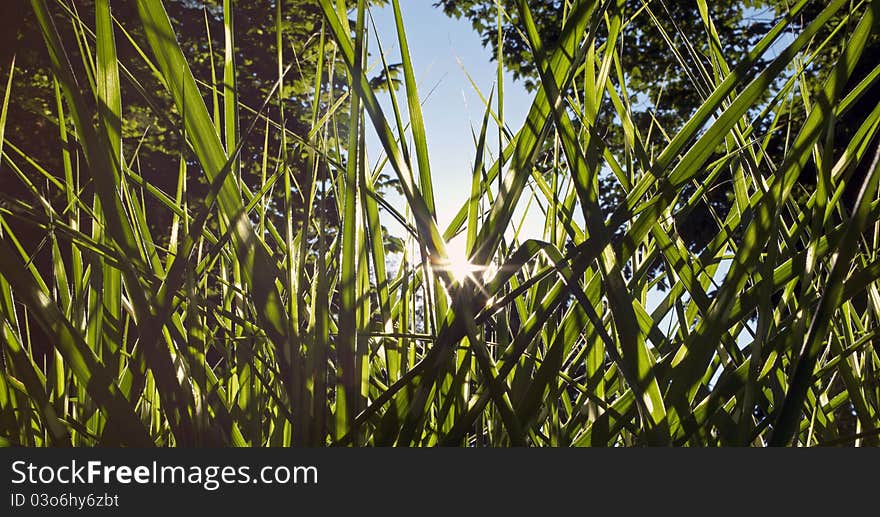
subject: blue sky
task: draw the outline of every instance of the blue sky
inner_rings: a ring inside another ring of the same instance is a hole
[[[471,128],[478,132],[485,106],[467,78],[468,73],[486,97],[495,85],[497,69],[490,49],[483,48],[480,38],[467,20],[450,18],[433,5],[433,0],[402,0],[402,5],[406,33],[423,107],[440,229],[444,229],[469,196],[475,148]],[[505,80],[505,123],[514,130],[521,126],[531,102],[531,95],[508,74]],[[400,62],[393,12],[390,7],[371,9],[388,63]],[[368,141],[371,165],[380,157],[381,146],[370,128]],[[490,146],[494,157],[497,150],[496,126],[490,126]],[[379,96],[390,119],[392,110],[386,93]],[[378,63],[378,50],[371,45],[371,63]],[[398,92],[400,102],[405,109],[405,91],[401,88]],[[393,229],[394,223],[389,221],[389,227]],[[386,172],[393,175],[390,166]]]
[[[475,148],[471,130],[477,131],[483,116],[484,105],[468,78],[468,73],[486,97],[496,83],[497,65],[492,59],[492,50],[483,47],[480,38],[467,20],[450,18],[432,4],[434,0],[401,0],[406,31],[423,108],[440,230],[445,230],[448,224],[469,196]],[[508,73],[505,77],[505,122],[514,132],[522,125],[533,97]],[[373,19],[389,63],[400,62],[394,16],[390,7],[372,9]],[[519,238],[542,238],[543,216],[532,203]],[[382,149],[369,122],[368,150],[371,165],[381,156]],[[646,307],[650,312],[660,303],[665,294],[652,289],[647,296]],[[450,256],[464,254],[463,239],[456,239],[450,246]],[[401,235],[402,231],[390,216],[385,216],[382,221],[393,233]],[[496,127],[491,125],[489,143],[493,157],[497,151]],[[516,225],[526,208],[528,195],[524,195],[514,219]],[[379,97],[390,119],[393,109],[386,93]],[[405,204],[400,196],[390,195],[386,198],[401,210]],[[373,43],[371,47],[371,63],[379,67],[378,50]],[[406,108],[405,93],[402,88],[397,92],[402,109]],[[659,324],[664,330],[675,317],[672,313]],[[727,263],[716,274],[717,281],[726,273]],[[385,173],[394,175],[390,165]]]

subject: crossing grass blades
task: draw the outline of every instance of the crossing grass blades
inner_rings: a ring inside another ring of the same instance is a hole
[[[195,78],[161,0],[137,1],[142,42],[130,39],[173,100],[173,113],[164,113],[183,137],[176,191],[166,192],[141,178],[136,148],[123,144],[121,84],[147,84],[116,52],[127,33],[105,0],[96,0],[94,12],[78,11],[62,0],[31,0],[57,84],[57,120],[64,170],[46,170],[2,138],[0,174],[30,185],[30,193],[0,206],[0,441],[9,446],[252,446],[407,446],[878,445],[880,399],[878,344],[880,305],[879,103],[846,142],[830,146],[837,122],[879,79],[880,64],[860,83],[849,80],[878,24],[880,1],[832,0],[810,21],[798,16],[810,2],[798,1],[745,56],[727,56],[713,24],[710,1],[698,0],[704,33],[669,35],[670,46],[705,98],[681,128],[641,127],[634,121],[619,56],[627,52],[626,29],[635,12],[623,0],[567,0],[557,45],[543,45],[526,0],[518,1],[518,18],[540,78],[522,127],[505,125],[503,94],[482,92],[484,116],[474,129],[472,184],[450,226],[439,227],[428,137],[400,1],[390,1],[397,34],[375,34],[366,2],[316,1],[323,14],[322,36],[309,42],[318,55],[311,129],[304,135],[285,130],[278,100],[297,63],[280,58],[274,87],[262,106],[242,106],[235,97],[235,64],[227,49],[222,77]],[[700,206],[714,188],[730,188],[730,210],[712,213],[718,231],[699,250],[687,245],[674,216]],[[263,149],[275,166],[254,189],[239,178],[244,142],[261,140],[274,131],[285,149]],[[400,52],[401,87],[381,90],[368,77],[393,59],[375,48],[375,39]],[[623,150],[608,147],[596,123],[602,105],[610,105],[625,137]],[[599,176],[613,176],[624,198],[612,211],[599,203]],[[0,136],[18,92],[13,63],[4,86]],[[208,189],[205,197],[187,196],[187,161],[198,168]],[[522,207],[543,221],[541,238],[520,235]],[[83,48],[66,48],[55,27],[60,13],[74,29]],[[384,172],[399,182],[403,203],[389,202],[377,182]],[[295,183],[284,153],[307,156],[306,182]],[[43,237],[39,250],[21,245],[21,225]],[[769,154],[771,135],[788,134],[781,157]],[[377,134],[382,156],[368,160],[367,133]],[[382,224],[404,240],[399,250],[387,249]],[[159,232],[148,223],[161,210],[173,222]],[[815,187],[805,188],[798,179],[806,169],[819,171]],[[333,222],[314,207],[317,199],[332,199]],[[779,116],[794,103],[806,114],[801,118]],[[39,253],[52,254],[49,269],[35,265]],[[802,86],[816,75],[824,82],[816,92]],[[841,194],[853,182],[858,186],[853,202]],[[344,78],[347,88],[330,88],[331,76]],[[303,215],[290,209],[295,195],[306,208]],[[689,54],[698,46],[710,50],[695,61]],[[280,191],[283,204],[265,202]],[[226,24],[235,12],[227,0]]]

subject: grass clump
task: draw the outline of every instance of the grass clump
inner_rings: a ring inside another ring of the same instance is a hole
[[[880,314],[877,140],[880,106],[863,115],[856,130],[835,143],[837,122],[877,82],[880,66],[858,81],[849,80],[876,32],[880,2],[833,0],[792,37],[789,31],[808,2],[798,2],[739,62],[731,62],[714,28],[709,4],[700,0],[704,34],[681,34],[685,42],[708,40],[708,54],[680,61],[707,95],[681,128],[643,127],[633,121],[626,74],[618,67],[632,13],[623,1],[568,1],[556,45],[545,47],[526,0],[517,1],[517,17],[539,79],[526,120],[518,129],[503,125],[504,96],[485,99],[485,115],[476,131],[472,185],[450,227],[438,227],[429,146],[400,3],[392,0],[401,65],[388,65],[384,54],[370,56],[368,2],[315,1],[324,21],[308,44],[309,76],[281,49],[261,106],[244,105],[235,94],[243,81],[234,57],[234,2],[221,6],[225,36],[222,69],[197,79],[161,0],[140,0],[136,19],[121,23],[104,0],[87,13],[61,1],[31,1],[51,64],[62,170],[47,170],[4,134],[0,174],[24,185],[26,195],[5,195],[0,210],[0,435],[7,443],[27,445],[805,445],[878,443],[879,359],[875,348]],[[150,101],[153,81],[171,105],[149,104],[180,138],[173,190],[159,188],[138,170],[139,147],[124,146],[124,116],[128,89]],[[688,246],[677,217],[702,206],[719,187],[731,191],[725,211],[709,211],[713,232],[700,247]],[[307,131],[292,131],[285,122],[285,88],[291,73],[313,85]],[[545,219],[541,238],[519,238],[515,211],[526,204]],[[612,107],[624,148],[609,148],[597,123],[601,107]],[[8,69],[0,131],[17,93],[15,64]],[[623,193],[614,207],[600,202],[599,182],[612,180]],[[376,132],[384,157],[375,168],[367,163],[367,131]],[[400,89],[386,90],[368,75],[376,66],[389,78],[402,74]],[[390,175],[404,196],[403,208],[387,201],[381,187]],[[59,17],[72,26],[80,47],[71,49],[55,25]],[[449,256],[452,239],[465,239],[465,257]],[[385,220],[393,220],[399,247],[390,249]],[[280,47],[285,29],[278,2],[275,29]],[[260,181],[247,181],[246,171],[256,163]],[[489,142],[500,142],[499,156],[491,156]]]

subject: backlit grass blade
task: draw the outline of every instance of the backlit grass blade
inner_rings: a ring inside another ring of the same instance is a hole
[[[743,238],[743,244],[738,251],[738,255],[726,277],[725,284],[708,315],[677,354],[673,364],[677,371],[668,395],[676,402],[690,390],[696,369],[705,365],[707,348],[702,348],[698,354],[690,343],[710,343],[720,327],[718,320],[726,313],[744,282],[748,268],[753,267],[764,244],[770,235],[770,228],[773,224],[777,208],[788,196],[796,178],[810,156],[810,146],[818,137],[828,104],[821,104],[812,110],[794,143],[793,150],[777,174],[769,191],[771,198],[759,205],[755,220],[749,226]],[[828,97],[835,96],[833,92],[842,89],[844,80],[854,65],[855,59],[849,58],[839,61],[839,73],[830,75],[825,92]],[[861,51],[865,36],[873,19],[866,13],[855,34],[849,55],[857,58]],[[830,16],[830,7],[824,11]]]
[[[138,11],[152,49],[174,99],[183,116],[185,128],[197,156],[209,180],[214,179],[224,167],[227,157],[186,61],[178,44],[166,12],[159,0],[148,0],[138,3]],[[282,366],[281,378],[290,395],[294,393],[293,378],[300,378],[291,368],[295,364],[292,350],[287,336],[288,330],[287,319],[275,281],[279,276],[263,245],[259,243],[251,224],[241,212],[242,200],[233,178],[227,177],[224,181],[218,197],[221,213],[226,225],[233,229],[233,239],[240,266],[252,290],[260,323],[275,346]]]
[[[343,436],[361,408],[360,378],[358,374],[364,366],[359,363],[357,325],[358,286],[359,232],[359,198],[358,177],[361,141],[359,132],[361,119],[360,96],[356,95],[352,98],[347,155],[347,165],[342,178],[342,232],[339,282],[340,288],[339,336],[335,346],[339,360],[337,370],[338,384],[335,411],[336,418],[335,425],[337,439]],[[359,0],[357,8],[355,59],[351,75],[352,84],[361,76],[364,50],[364,28],[365,5],[363,0]]]
[[[828,290],[823,294],[810,325],[809,330],[799,354],[786,397],[782,404],[770,442],[771,445],[787,445],[794,437],[797,430],[794,426],[799,422],[801,409],[807,391],[812,382],[813,375],[826,333],[828,322],[834,311],[838,310],[844,291],[844,281],[850,270],[851,260],[855,253],[862,232],[869,220],[870,205],[876,194],[879,179],[878,166],[880,159],[880,146],[878,146],[871,165],[860,189],[855,211],[840,241],[833,258],[828,283]]]
[[[637,400],[652,433],[656,432],[654,426],[664,426],[665,416],[664,404],[653,368],[653,358],[645,343],[645,336],[640,329],[630,298],[626,290],[620,266],[621,262],[615,257],[608,233],[600,213],[595,178],[598,147],[588,143],[586,153],[577,143],[575,133],[568,116],[559,108],[552,112],[578,192],[587,227],[595,246],[604,248],[601,254],[600,265],[606,286],[606,295],[615,319],[615,323],[622,350],[621,356],[625,362],[622,366],[630,384],[639,396]],[[518,5],[539,69],[544,67],[543,48],[526,2],[520,1]],[[542,84],[551,96],[559,96],[559,88],[551,74],[542,71]],[[662,430],[655,439],[662,440]]]
[[[9,74],[4,91],[2,108],[0,106],[0,158],[2,158],[3,146],[5,139],[5,132],[9,103],[13,85],[13,81],[15,70],[15,57],[14,55],[9,66]]]
[[[426,200],[416,191],[412,181],[411,172],[395,142],[393,133],[370,86],[366,74],[353,77],[352,84],[359,92],[365,110],[369,114],[384,149],[388,155],[395,170],[408,203],[413,213],[420,236],[432,256],[446,257],[445,244],[434,222]],[[350,71],[354,70],[358,59],[350,35],[344,28],[343,22],[329,0],[320,0],[320,4],[332,32],[340,48],[343,57]]]
[[[81,337],[78,332],[63,315],[58,307],[34,281],[32,274],[24,270],[18,258],[5,240],[0,239],[0,268],[19,298],[31,308],[30,314],[34,316],[47,334],[53,337],[67,364],[74,374],[85,387],[90,397],[106,411],[108,419],[108,427],[105,432],[108,443],[121,443],[137,446],[149,446],[154,443],[110,375]]]
[[[403,68],[410,122],[412,130],[419,174],[419,188],[426,205],[427,209],[432,216],[436,216],[433,188],[425,127],[412,61],[400,6],[399,0],[392,0],[392,4]]]
[[[128,219],[120,197],[116,194],[120,178],[119,170],[121,163],[112,154],[114,147],[109,141],[109,132],[96,131],[89,120],[89,111],[78,87],[69,61],[43,0],[33,0],[32,5],[49,52],[54,72],[63,92],[98,194],[96,204],[100,201],[100,209],[110,237],[116,245],[125,251],[122,273],[125,279],[136,313],[143,317],[150,313],[150,308],[142,290],[135,269],[145,269],[141,249],[137,243],[131,223]],[[163,387],[168,409],[184,416],[192,405],[191,398],[179,384],[169,357],[149,347],[139,350],[148,357]],[[181,440],[185,441],[194,435],[187,419],[174,419],[173,423]],[[114,87],[110,84],[107,92]]]

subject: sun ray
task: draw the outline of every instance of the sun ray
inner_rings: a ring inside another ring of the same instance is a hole
[[[469,280],[476,283],[480,283],[483,281],[482,274],[486,269],[486,267],[471,262],[468,258],[463,239],[453,239],[447,245],[447,258],[437,261],[434,266],[434,270],[448,272],[456,284],[462,284]]]

